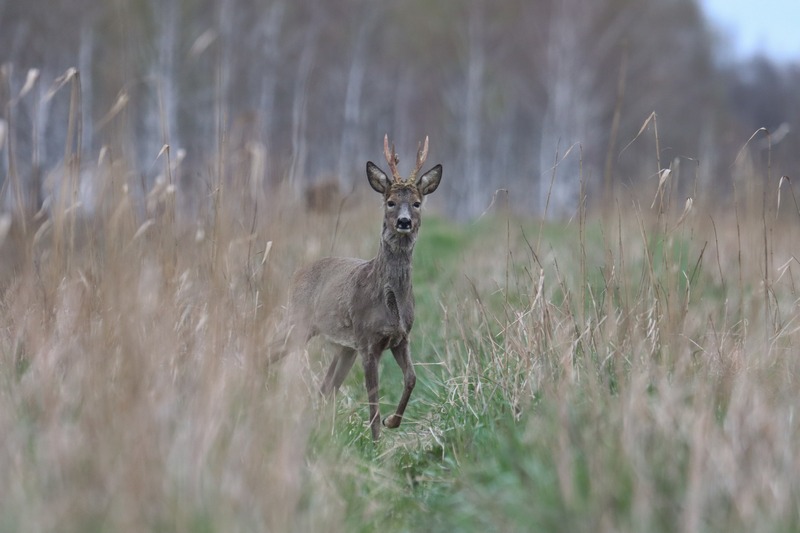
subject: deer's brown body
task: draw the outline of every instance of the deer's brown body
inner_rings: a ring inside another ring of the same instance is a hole
[[[390,153],[387,136],[384,141],[385,156],[392,172],[392,180],[372,162],[367,162],[367,177],[372,188],[384,196],[384,218],[378,254],[371,260],[331,257],[322,259],[298,271],[293,278],[287,317],[291,333],[282,349],[273,348],[269,359],[274,360],[286,354],[289,348],[306,342],[318,334],[338,348],[322,385],[322,392],[327,394],[339,388],[359,353],[363,364],[370,411],[370,422],[373,438],[378,440],[380,433],[380,414],[378,404],[378,361],[385,350],[391,350],[404,375],[404,390],[395,414],[385,420],[384,425],[392,429],[399,425],[416,381],[408,343],[414,319],[414,303],[411,278],[412,253],[421,222],[421,204],[424,196],[435,191],[441,179],[442,168],[439,164],[417,179],[418,173],[427,155],[428,139],[418,152],[416,168],[405,181],[396,170],[398,160],[393,147]]]

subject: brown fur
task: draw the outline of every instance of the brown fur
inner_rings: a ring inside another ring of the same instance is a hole
[[[378,403],[378,361],[385,350],[391,350],[404,375],[404,390],[395,413],[383,421],[386,427],[395,428],[399,425],[416,381],[408,341],[414,319],[414,302],[411,277],[411,263],[414,245],[421,223],[421,204],[424,196],[435,191],[442,176],[442,165],[437,165],[418,179],[400,181],[395,174],[393,181],[373,163],[367,162],[367,177],[373,189],[384,196],[384,217],[378,254],[371,260],[331,257],[322,259],[298,271],[292,281],[287,319],[289,333],[279,346],[272,346],[270,360],[277,360],[318,334],[339,348],[322,384],[322,392],[328,394],[338,389],[354,363],[357,354],[361,355],[369,401],[372,436],[377,440],[380,434],[380,415]],[[424,161],[419,152],[414,177]],[[396,166],[396,155],[391,154]]]

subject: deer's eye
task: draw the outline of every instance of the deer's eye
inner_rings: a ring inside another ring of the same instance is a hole
[[[413,203],[413,207],[418,209],[419,207],[420,209],[421,204],[422,203],[418,202],[419,201]]]
[[[391,208],[394,207],[395,207],[396,203],[394,201],[390,200],[388,201],[387,202],[387,207]]]

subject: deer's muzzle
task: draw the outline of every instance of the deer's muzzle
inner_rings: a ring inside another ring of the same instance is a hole
[[[412,229],[412,222],[411,218],[407,217],[402,217],[397,219],[396,228],[400,232],[410,232]]]

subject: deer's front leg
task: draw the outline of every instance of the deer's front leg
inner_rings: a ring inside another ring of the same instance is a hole
[[[370,416],[370,424],[373,440],[377,441],[380,436],[380,414],[378,400],[379,395],[378,386],[378,363],[380,352],[375,350],[374,348],[370,348],[369,350],[363,353],[363,364],[365,376],[365,381],[368,397]]]
[[[410,349],[406,338],[397,346],[392,348],[392,352],[403,373],[404,379],[404,389],[395,414],[391,415],[384,420],[384,425],[388,428],[396,428],[400,425],[404,411],[407,405],[416,382],[416,377],[410,355]]]

